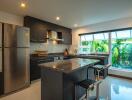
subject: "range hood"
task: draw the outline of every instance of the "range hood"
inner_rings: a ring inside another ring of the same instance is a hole
[[[62,32],[58,32],[50,30],[48,30],[47,35],[47,39],[53,41],[64,41],[64,39],[62,39]]]

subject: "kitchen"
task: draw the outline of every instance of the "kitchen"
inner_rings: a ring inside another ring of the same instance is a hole
[[[87,34],[104,33],[110,31],[118,31],[119,29],[123,30],[130,29],[131,31],[131,17],[120,18],[116,20],[103,22],[91,25],[85,26],[80,26],[75,23],[70,27],[69,27],[61,22],[65,20],[60,16],[56,16],[53,21],[45,19],[41,17],[38,17],[32,14],[27,14],[25,10],[30,8],[21,8],[17,9],[17,12],[21,11],[24,16],[19,15],[15,15],[13,11],[9,11],[5,8],[1,6],[0,16],[0,20],[1,24],[0,25],[1,30],[0,39],[1,43],[0,50],[3,52],[0,52],[1,58],[0,63],[2,64],[0,76],[0,92],[1,96],[0,100],[7,100],[6,98],[10,99],[10,95],[12,99],[19,93],[29,88],[32,88],[32,85],[39,83],[39,88],[37,90],[39,94],[35,97],[28,92],[31,98],[34,97],[34,98],[44,100],[41,98],[47,98],[39,92],[45,90],[40,87],[40,83],[41,75],[46,75],[40,72],[45,72],[45,67],[49,65],[53,62],[57,66],[62,66],[66,64],[68,66],[74,65],[74,62],[76,62],[76,68],[82,67],[85,69],[79,69],[85,72],[78,72],[77,77],[79,82],[87,77],[86,73],[87,67],[83,67],[86,66],[105,65],[109,64],[111,59],[111,55],[110,51],[101,53],[96,52],[90,53],[86,53],[81,51],[79,45],[82,37]],[[116,70],[112,71],[111,67],[109,65],[110,69],[106,69],[101,72],[101,75],[104,79],[104,81],[110,78],[110,79],[114,76],[129,79],[131,80],[131,72],[122,72],[127,74],[122,75]],[[61,95],[67,94],[69,98],[68,100],[73,100],[75,97],[74,88],[73,84],[71,84],[67,87],[71,86],[67,92],[63,92],[59,93],[60,97],[55,99],[56,100],[62,100]],[[111,91],[104,96],[105,93],[99,90],[99,94],[105,98],[109,97],[108,100],[114,100],[110,95]],[[95,72],[92,68],[88,74],[92,80],[96,80],[97,73],[95,77]],[[9,66],[15,66],[14,68],[18,66],[25,69],[18,69],[18,74],[16,70],[13,74]],[[76,92],[81,91],[81,93],[77,94],[77,99],[85,95],[85,91],[79,88]],[[17,48],[9,51],[5,48]],[[2,1],[4,6],[9,1]],[[64,62],[60,65],[54,62]],[[46,83],[42,82],[41,86],[42,84],[44,87]],[[108,85],[106,84],[102,82],[100,85]],[[10,71],[10,74],[7,74],[6,71]],[[97,61],[93,64],[87,62],[93,62]],[[79,74],[83,76],[80,79]],[[6,25],[10,27],[6,29]],[[82,65],[82,63],[86,63],[86,65]],[[42,81],[46,81],[43,77]],[[64,100],[67,98],[64,95]],[[16,50],[20,48],[21,51]],[[47,92],[42,94],[49,93],[46,89]],[[30,2],[28,7],[31,6]],[[16,32],[12,33],[15,29]],[[7,35],[11,33],[13,35]],[[25,51],[21,50],[25,48]],[[116,73],[113,75],[110,73]],[[52,94],[50,97],[54,97]],[[66,72],[61,71],[65,74]],[[17,26],[18,28],[13,28]],[[18,33],[19,35],[13,33]],[[22,35],[24,33],[28,34]],[[52,98],[48,99],[49,100],[54,98]],[[110,46],[109,44],[109,48],[111,48]],[[60,68],[60,70],[64,70]],[[109,76],[109,74],[113,76]],[[30,98],[26,99],[30,100]],[[75,66],[71,67],[74,68]],[[19,30],[20,26],[20,32]],[[8,31],[8,33],[5,32]],[[61,79],[58,80],[61,81]],[[10,86],[10,90],[9,87],[7,87]],[[75,71],[70,71],[73,72]],[[64,80],[65,82],[65,77]],[[7,84],[10,83],[12,84]],[[56,83],[59,84],[61,83]]]

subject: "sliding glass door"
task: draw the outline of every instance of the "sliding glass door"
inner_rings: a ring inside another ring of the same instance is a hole
[[[111,41],[113,42],[111,42],[112,48],[111,52],[112,54],[112,67],[120,69],[128,69],[132,70],[132,35],[130,30],[124,30],[126,31],[122,31],[112,32],[111,35],[111,39],[112,37]]]

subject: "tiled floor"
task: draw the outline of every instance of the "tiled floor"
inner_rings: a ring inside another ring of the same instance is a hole
[[[34,82],[30,87],[18,92],[2,98],[0,98],[0,100],[41,100],[41,87],[40,89],[41,83],[39,79],[38,81]]]
[[[103,98],[105,98],[100,100],[132,100],[132,80],[121,79],[119,78],[111,77],[107,77],[103,83],[101,83],[100,88],[100,96]],[[28,88],[21,91],[5,97],[1,98],[0,99],[1,100],[41,100],[40,97],[41,97],[40,90],[40,86],[41,82],[39,81],[34,82],[29,88]],[[91,94],[93,94],[92,92]]]
[[[106,100],[132,100],[132,80],[123,79],[112,77],[107,77],[107,78],[100,86],[100,96],[104,97],[105,99]]]

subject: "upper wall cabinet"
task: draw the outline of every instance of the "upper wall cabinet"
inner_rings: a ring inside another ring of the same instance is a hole
[[[30,28],[30,33],[31,31],[30,36],[31,41],[30,39],[31,42],[45,43],[47,41],[46,36],[47,38],[47,32],[48,30],[52,30],[58,32],[58,33],[62,33],[62,38],[65,40],[60,43],[65,44],[72,44],[72,30],[68,28],[58,25],[44,21],[40,20],[39,19],[28,16],[27,16],[25,17],[24,18],[24,26],[25,26]]]

